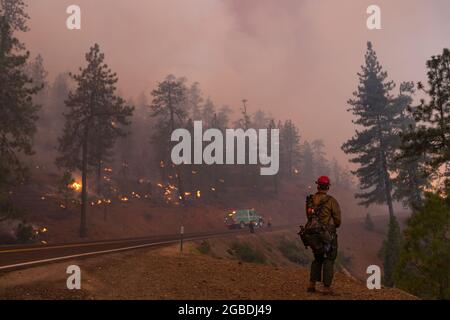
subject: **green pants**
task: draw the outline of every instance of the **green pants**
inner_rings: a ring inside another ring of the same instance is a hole
[[[335,236],[331,245],[330,250],[326,253],[323,251],[318,252],[314,252],[314,260],[311,265],[310,280],[312,282],[322,282],[326,286],[331,286],[334,274],[334,263],[337,256],[338,246],[337,240],[337,236]]]

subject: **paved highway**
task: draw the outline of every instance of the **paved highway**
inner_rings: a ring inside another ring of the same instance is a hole
[[[147,247],[152,247],[172,244],[180,242],[180,234],[171,235],[152,236],[150,237],[125,239],[110,240],[87,242],[60,244],[35,245],[0,247],[0,271],[8,271],[43,264],[70,259],[123,251]],[[184,241],[200,240],[217,237],[249,233],[248,229],[240,230],[228,230],[221,232],[197,233],[183,234]],[[279,230],[284,227],[273,227],[270,229],[257,230],[256,232]]]

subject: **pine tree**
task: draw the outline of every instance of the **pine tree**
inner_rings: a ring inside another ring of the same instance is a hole
[[[208,97],[202,109],[202,115],[201,119],[203,120],[203,126],[206,128],[211,128],[213,125],[213,121],[216,113],[216,109],[214,104],[210,98]]]
[[[398,115],[396,109],[392,107],[390,93],[394,86],[393,82],[387,80],[387,72],[383,71],[371,44],[369,41],[365,60],[365,64],[362,68],[362,72],[358,74],[360,83],[356,92],[353,93],[354,98],[348,101],[351,111],[356,118],[353,122],[363,130],[356,130],[356,135],[342,145],[342,149],[347,154],[357,155],[350,161],[361,166],[352,173],[358,177],[362,191],[356,194],[356,198],[361,199],[360,203],[367,206],[373,203],[386,203],[388,207],[390,216],[394,215],[392,192],[392,181],[390,175],[395,151],[398,146],[395,131],[393,130],[394,120]]]
[[[42,155],[42,152],[47,155],[52,159],[55,159],[58,143],[58,137],[63,130],[64,120],[64,114],[65,104],[64,102],[67,98],[70,91],[71,81],[69,73],[61,73],[56,76],[53,82],[49,87],[48,91],[48,99],[46,104],[40,115],[40,120],[46,123],[45,128],[40,131],[42,137],[39,137],[39,145]]]
[[[326,155],[324,150],[325,146],[323,140],[319,139],[317,140],[312,141],[311,145],[313,154],[314,164],[314,170],[317,174],[317,176],[328,175],[330,175],[331,171],[329,164],[326,158]]]
[[[190,114],[191,119],[194,121],[198,120],[202,120],[202,109],[203,99],[201,90],[198,82],[194,82],[190,87],[188,91],[188,95],[187,100],[188,98],[188,104],[187,108]]]
[[[29,16],[26,12],[26,8],[27,6],[23,0],[0,0],[0,15],[2,18],[4,23],[7,24],[11,32],[19,31],[24,32],[29,31],[27,23]],[[22,50],[23,48],[23,44],[19,43],[18,44]]]
[[[44,65],[44,61],[43,57],[39,54],[32,62],[27,64],[26,68],[26,72],[29,77],[33,82],[36,87],[42,88],[36,96],[42,100],[45,100],[45,96],[48,92],[48,80],[47,82],[48,73],[45,69]],[[38,104],[42,104],[44,102],[39,100]]]
[[[314,161],[314,156],[312,148],[309,142],[305,141],[301,147],[301,168],[300,172],[304,180],[308,182],[308,184],[316,178],[316,173]]]
[[[81,209],[80,237],[86,236],[87,187],[88,170],[99,161],[99,154],[97,148],[104,152],[110,151],[116,138],[124,135],[123,127],[129,124],[128,118],[132,116],[133,108],[126,105],[123,99],[116,95],[116,84],[118,80],[117,76],[104,62],[104,54],[100,52],[100,47],[96,43],[86,55],[87,66],[79,69],[80,73],[76,75],[71,75],[77,86],[75,90],[70,92],[66,104],[68,111],[65,115],[65,125],[62,137],[59,138],[59,148],[60,156],[57,160],[57,165],[70,170],[77,169],[81,170],[82,176]]]
[[[177,78],[172,75],[168,75],[165,80],[159,83],[156,89],[152,91],[153,100],[150,107],[152,111],[151,116],[158,119],[158,127],[153,141],[158,141],[163,159],[161,165],[165,166],[169,162],[170,156],[170,147],[172,143],[170,139],[172,133],[176,128],[180,128],[186,126],[187,114],[187,104],[188,98],[185,78]],[[176,173],[179,197],[184,205],[186,204],[180,166],[176,166]]]
[[[28,16],[25,11],[25,3],[20,0],[0,0],[0,7],[0,190],[14,181],[21,180],[25,177],[26,169],[20,159],[20,155],[33,155],[32,147],[33,137],[36,131],[36,124],[39,107],[33,101],[33,97],[41,88],[34,85],[32,80],[26,74],[26,67],[29,57],[29,53],[25,51],[25,47],[15,36],[15,32],[24,32],[28,30],[26,23]]]
[[[291,120],[286,120],[282,127],[280,129],[280,166],[285,176],[292,177],[295,167],[299,166],[300,160],[300,139],[299,130]]]
[[[251,126],[251,118],[248,112],[247,108],[247,104],[248,100],[247,99],[243,99],[242,101],[242,105],[241,112],[242,117],[236,121],[235,126],[235,127],[240,128],[242,128],[244,131],[250,128]]]
[[[428,95],[428,101],[422,99],[420,105],[415,108],[410,108],[417,123],[416,127],[409,133],[403,136],[403,148],[406,156],[413,157],[418,154],[426,154],[429,158],[426,163],[433,169],[435,173],[443,168],[446,172],[448,186],[450,170],[450,68],[450,49],[444,49],[442,55],[433,56],[428,60],[426,65],[428,69],[428,90],[420,82],[417,87]]]
[[[65,171],[62,176],[59,182],[58,187],[58,192],[61,196],[63,198],[64,204],[64,209],[67,210],[69,206],[69,202],[74,198],[75,192],[75,191],[72,186],[75,181],[70,171]]]
[[[265,112],[261,110],[257,110],[253,115],[252,120],[252,124],[253,128],[258,129],[268,128],[270,120],[267,116]]]
[[[150,141],[151,133],[148,129],[150,127],[154,128],[153,119],[148,119],[148,106],[149,104],[146,95],[142,93],[138,98],[135,106],[132,123],[130,129],[130,134],[125,138],[120,140],[118,144],[118,151],[120,163],[127,161],[130,163],[130,167],[135,171],[134,174],[140,177],[147,176],[151,162],[152,150],[144,145],[146,142]],[[129,151],[129,146],[133,147]]]
[[[395,108],[398,108],[400,115],[398,119],[399,141],[400,150],[395,162],[394,161],[395,170],[397,174],[393,181],[395,188],[393,196],[396,200],[403,201],[404,206],[413,209],[419,206],[422,200],[422,189],[428,185],[427,177],[424,171],[424,166],[426,155],[420,154],[410,155],[405,157],[401,149],[401,136],[404,136],[415,129],[415,121],[408,110],[413,100],[412,95],[414,92],[414,84],[411,82],[405,82],[400,85],[400,90],[399,94],[394,100]]]
[[[225,105],[220,108],[219,109],[217,115],[217,124],[218,128],[224,132],[227,127],[228,129],[230,118],[231,113],[232,115],[232,111],[230,107],[226,105]]]
[[[332,181],[334,185],[339,186],[341,185],[341,181],[342,169],[339,164],[337,160],[334,157],[331,163],[331,169],[330,167],[332,174]]]
[[[399,287],[409,292],[425,299],[450,299],[450,289],[449,285],[450,273],[450,252],[449,229],[450,206],[447,200],[437,194],[427,193],[422,205],[408,221],[404,234],[405,239],[401,250],[399,262],[396,269],[395,276],[396,282]]]
[[[54,114],[52,113],[49,96],[50,90],[47,79],[48,73],[45,69],[44,64],[44,58],[39,54],[34,60],[27,64],[26,68],[26,72],[29,78],[32,79],[33,85],[42,89],[33,98],[33,102],[41,107],[39,111],[37,123],[36,122],[37,130],[34,142],[35,147],[40,150],[44,149],[51,150],[55,148],[55,145],[49,146],[50,139],[47,137],[49,128],[53,127]]]

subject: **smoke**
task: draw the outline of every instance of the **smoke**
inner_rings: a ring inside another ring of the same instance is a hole
[[[33,55],[42,53],[51,78],[64,71],[76,71],[84,62],[84,54],[94,42],[98,42],[105,53],[108,64],[118,73],[120,90],[127,97],[137,97],[143,92],[149,94],[157,82],[170,73],[199,82],[205,95],[210,96],[216,104],[227,104],[237,110],[242,99],[246,97],[251,113],[260,108],[269,112],[277,119],[291,118],[299,127],[303,138],[310,139],[321,138],[325,140],[328,153],[344,163],[347,158],[340,149],[342,142],[351,136],[354,130],[346,103],[357,86],[357,73],[362,63],[367,40],[372,41],[384,68],[389,72],[390,79],[398,82],[408,80],[417,82],[425,80],[425,61],[448,45],[450,37],[450,2],[443,0],[392,1],[382,0],[376,1],[382,11],[382,30],[370,31],[366,28],[366,9],[374,1],[350,0],[337,1],[329,0],[189,0],[69,0],[29,0],[30,30],[22,38]],[[66,7],[75,3],[82,8],[82,31],[72,31],[65,29]]]

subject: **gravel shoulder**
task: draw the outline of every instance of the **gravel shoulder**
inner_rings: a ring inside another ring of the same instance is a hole
[[[308,269],[293,265],[276,266],[272,264],[263,264],[247,263],[232,259],[198,253],[198,243],[187,243],[182,254],[177,246],[152,249],[143,249],[127,252],[74,260],[0,274],[0,299],[179,299],[263,299],[315,300],[319,299],[382,300],[408,300],[417,298],[400,290],[384,288],[380,290],[368,290],[363,283],[348,277],[342,273],[336,273],[334,287],[336,293],[332,296],[325,296],[320,291],[311,295],[305,292],[308,281]],[[81,290],[67,290],[66,285],[67,276],[66,268],[74,263],[82,269],[81,280],[82,286]]]

